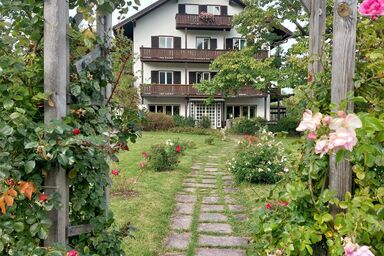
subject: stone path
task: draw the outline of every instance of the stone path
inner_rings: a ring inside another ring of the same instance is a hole
[[[242,212],[243,210],[241,206],[237,205],[233,195],[237,190],[234,186],[233,178],[224,170],[220,169],[216,163],[218,156],[213,155],[208,157],[208,164],[197,163],[192,166],[192,171],[183,182],[183,190],[176,197],[176,209],[171,221],[171,227],[172,231],[168,236],[165,242],[167,253],[161,256],[237,256],[246,256],[246,250],[249,240],[243,237],[235,236],[229,220],[230,216],[232,216],[239,220],[243,220],[245,216]]]

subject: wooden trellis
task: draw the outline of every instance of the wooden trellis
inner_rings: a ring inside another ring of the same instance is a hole
[[[337,104],[346,99],[348,94],[352,93],[354,88],[353,79],[355,68],[356,29],[357,19],[357,0],[334,0],[333,32],[332,76],[331,95],[331,103]],[[309,76],[315,75],[323,70],[321,62],[323,51],[322,47],[323,43],[323,34],[325,29],[326,13],[326,0],[299,0],[303,3],[305,10],[309,12],[311,16],[310,21],[310,53]],[[334,155],[330,156],[329,187],[330,190],[336,192],[336,197],[341,200],[344,198],[345,193],[352,190],[352,170],[349,162],[345,159],[337,163]],[[353,112],[353,104],[349,102],[347,110]],[[338,209],[331,209],[332,213],[336,213]]]
[[[61,119],[67,115],[68,111],[69,73],[69,40],[67,35],[67,31],[69,26],[69,9],[67,0],[44,0],[44,92],[51,95],[51,101],[45,103],[44,122],[47,124],[56,119]],[[63,206],[58,210],[52,211],[49,216],[53,224],[49,231],[48,237],[45,241],[45,246],[51,246],[55,244],[68,244],[68,237],[90,232],[92,231],[91,225],[70,226],[68,215],[69,191],[69,184],[67,179],[66,170],[58,166],[55,170],[50,171],[45,181],[45,186],[46,194],[51,194],[57,191],[60,195]],[[97,33],[104,41],[107,46],[110,45],[110,40],[112,32],[112,14],[104,15],[97,14]],[[99,47],[76,63],[77,70],[80,71],[97,58],[103,55]],[[79,25],[83,18],[79,13],[75,18],[76,23]],[[109,86],[104,93],[105,98],[108,98],[111,90]],[[106,188],[105,198],[108,202],[108,189]]]

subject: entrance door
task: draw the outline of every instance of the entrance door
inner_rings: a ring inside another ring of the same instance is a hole
[[[215,103],[210,105],[207,105],[201,102],[191,102],[189,107],[190,111],[190,116],[192,116],[196,121],[200,121],[205,116],[207,116],[211,122],[211,128],[215,129],[217,128],[221,128],[222,110],[222,103],[218,102]]]

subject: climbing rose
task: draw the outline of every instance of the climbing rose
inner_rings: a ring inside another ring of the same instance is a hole
[[[330,142],[326,139],[324,138],[318,141],[317,142],[315,146],[315,153],[317,154],[321,154],[321,158],[324,154],[328,153],[329,149],[328,145],[329,143]]]
[[[67,252],[67,256],[79,256],[79,253],[75,250],[71,250]]]
[[[272,204],[268,203],[266,204],[266,208],[270,210],[271,208],[272,210]]]
[[[78,128],[74,128],[73,131],[73,135],[79,135],[80,133],[80,129]]]
[[[364,0],[361,4],[359,8],[359,11],[361,15],[365,16],[369,16],[376,17],[380,15],[384,15],[384,0]]]
[[[328,115],[326,115],[322,120],[323,124],[325,125],[329,125],[331,123],[332,119],[332,117]]]
[[[343,239],[344,241],[344,250],[345,256],[374,256],[374,255],[370,250],[368,246],[360,246],[357,244],[352,242],[350,238],[347,237]]]
[[[350,130],[354,130],[362,127],[362,123],[358,116],[354,114],[349,114],[347,115],[339,115],[339,118],[336,118],[331,121],[329,125],[330,129],[335,130],[336,130],[339,128],[343,127]]]
[[[308,139],[310,140],[314,140],[318,137],[317,136],[315,132],[310,132],[307,136]]]
[[[142,154],[144,158],[148,158],[148,156],[147,152],[143,152]]]
[[[302,120],[299,125],[296,129],[298,131],[307,131],[305,130],[312,131],[316,131],[316,130],[321,123],[322,118],[322,114],[320,113],[316,113],[314,116],[311,110],[305,110],[305,111],[303,114]]]
[[[181,147],[182,146],[178,145],[176,147],[176,152],[181,152]]]
[[[340,128],[339,128],[334,132],[329,134],[329,143],[328,147],[331,149],[338,150],[343,148],[347,150],[352,151],[353,147],[357,144],[357,140],[355,131],[353,130],[349,130],[343,127]]]
[[[111,171],[112,175],[116,176],[119,175],[119,171],[116,169],[115,169]]]
[[[43,194],[40,194],[39,197],[39,201],[42,202],[46,202],[48,199],[47,195]]]

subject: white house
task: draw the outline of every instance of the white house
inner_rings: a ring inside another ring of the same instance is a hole
[[[203,116],[209,116],[213,128],[220,128],[224,126],[226,120],[240,116],[248,118],[261,117],[270,120],[270,98],[268,94],[246,87],[240,90],[236,97],[225,97],[216,94],[213,105],[204,105],[206,96],[196,90],[192,85],[204,79],[212,79],[216,72],[209,69],[209,64],[218,56],[230,50],[240,49],[246,46],[246,41],[236,30],[232,24],[233,15],[240,13],[245,6],[241,0],[159,0],[114,27],[113,29],[124,28],[126,35],[133,40],[135,53],[139,57],[134,66],[134,71],[137,76],[136,85],[140,90],[143,106],[152,112],[160,112],[170,115],[192,116],[196,120],[201,120]],[[263,51],[260,57],[268,57],[269,51]]]

